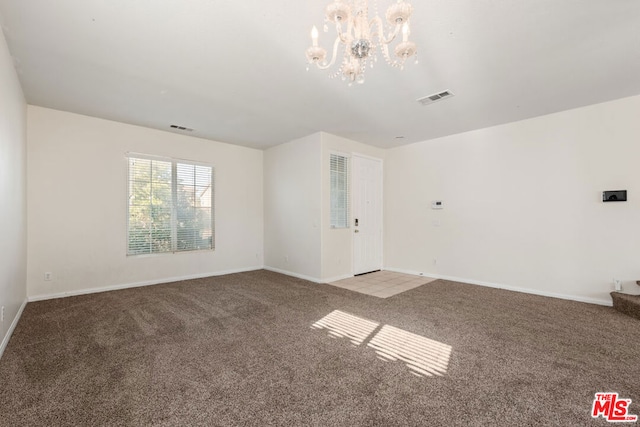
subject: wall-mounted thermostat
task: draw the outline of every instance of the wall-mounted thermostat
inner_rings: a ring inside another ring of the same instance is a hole
[[[612,202],[627,201],[627,191],[625,190],[620,190],[616,191],[604,191],[603,194],[603,202]]]
[[[435,200],[431,202],[431,208],[434,209],[443,209],[443,202],[440,200]]]

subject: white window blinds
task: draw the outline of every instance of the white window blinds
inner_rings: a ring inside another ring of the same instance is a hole
[[[214,249],[214,174],[211,166],[181,161],[136,155],[128,155],[128,255],[148,254],[210,249]]]
[[[349,157],[337,154],[330,154],[330,224],[331,228],[349,228],[349,206],[350,202],[349,185]]]

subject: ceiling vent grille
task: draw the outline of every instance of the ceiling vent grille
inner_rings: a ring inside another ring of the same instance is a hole
[[[451,97],[455,95],[451,92],[452,91],[446,90],[439,93],[434,94],[419,98],[415,100],[424,106],[429,105],[435,102],[437,102],[443,99]]]
[[[183,131],[192,132],[193,130],[193,129],[182,126],[176,125],[170,125],[170,128]]]

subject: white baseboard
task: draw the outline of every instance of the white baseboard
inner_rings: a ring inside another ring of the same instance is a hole
[[[320,284],[325,284],[352,277],[352,275],[346,275],[334,277],[323,280],[322,279],[268,266],[255,266],[253,267],[221,271],[194,275],[174,277],[147,281],[93,288],[58,293],[30,296],[25,300],[0,347],[0,357],[16,324],[27,302],[32,302],[108,291],[153,285],[200,278],[245,272],[263,269],[298,278]],[[488,287],[536,295],[607,306],[612,306],[611,300],[584,297],[543,291],[534,289],[517,287],[458,277],[439,275],[404,269],[389,267],[384,267],[383,270],[436,279],[440,279]]]
[[[262,267],[266,270],[298,278],[320,284],[325,284],[345,279],[355,277],[351,274],[348,274],[329,278],[325,279],[322,279],[310,276],[300,274],[286,270],[268,266]]]
[[[262,265],[253,267],[229,270],[192,275],[167,278],[131,283],[106,286],[105,287],[91,288],[65,292],[30,296],[28,297],[28,301],[32,302],[52,299],[75,296],[124,289],[154,285],[201,278],[231,274],[259,270],[264,268]]]
[[[8,330],[5,336],[0,345],[0,358],[1,358],[17,325],[19,320],[28,301],[26,298],[21,305]]]
[[[355,276],[351,274],[346,274],[348,275],[337,276],[323,280],[323,283],[330,283],[335,282],[341,280],[352,278]]]
[[[321,279],[313,277],[300,274],[286,270],[268,266],[264,266],[264,269],[270,271],[290,276],[309,281],[320,284],[324,283]]]
[[[611,306],[613,305],[611,300],[584,297],[550,292],[527,288],[516,287],[488,282],[451,276],[436,275],[432,274],[409,270],[399,269],[389,267],[385,267],[384,270],[432,278],[458,282],[482,286],[530,294],[555,298],[587,303],[606,306]]]
[[[410,270],[393,268],[391,267],[385,267],[384,266],[383,271],[388,271],[406,274],[418,276],[420,276],[432,278],[440,278],[433,275],[425,274],[426,273]]]

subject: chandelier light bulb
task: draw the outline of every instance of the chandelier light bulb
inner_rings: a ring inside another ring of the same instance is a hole
[[[408,23],[405,22],[402,27],[403,41],[403,42],[407,42],[408,41],[409,29]]]
[[[311,32],[312,44],[315,47],[319,46],[318,45],[318,31],[315,25],[312,28]]]

